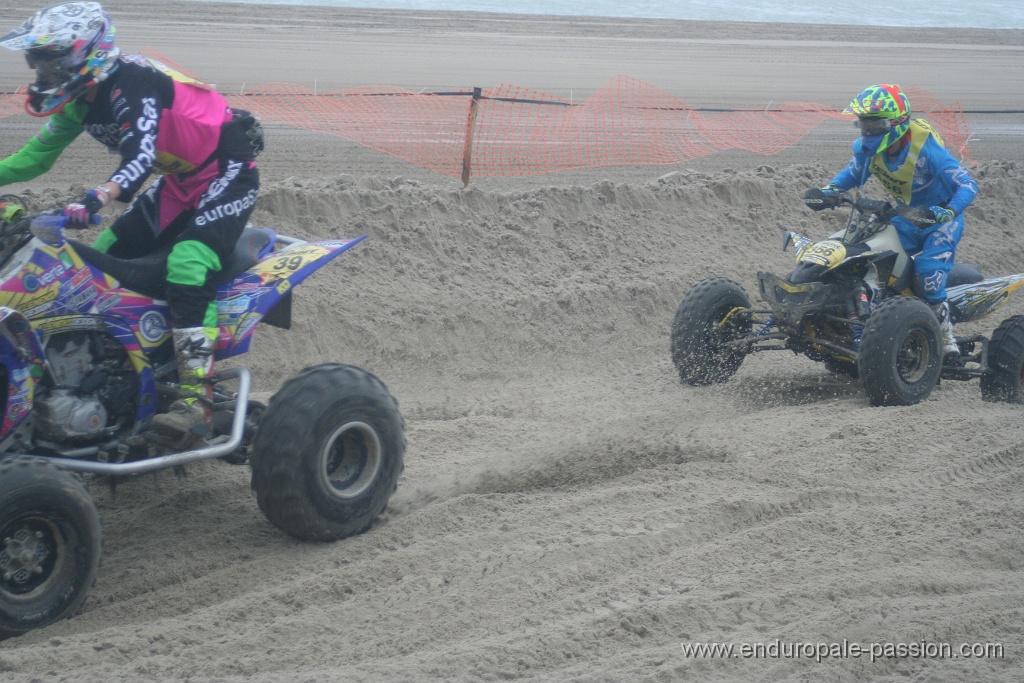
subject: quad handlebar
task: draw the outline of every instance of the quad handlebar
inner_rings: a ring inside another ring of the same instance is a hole
[[[851,205],[854,210],[865,216],[874,216],[876,221],[885,223],[898,216],[907,220],[919,228],[929,228],[937,223],[934,214],[928,207],[920,206],[914,207],[898,202],[894,205],[888,201],[871,199],[864,197],[853,199],[844,193],[834,192],[827,192],[820,188],[813,188],[806,191],[803,198],[805,205],[815,211],[826,209],[833,209],[845,204]]]

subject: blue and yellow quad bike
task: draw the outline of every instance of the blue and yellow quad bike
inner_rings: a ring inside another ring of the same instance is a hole
[[[748,353],[785,349],[823,363],[832,371],[860,379],[872,406],[913,405],[928,397],[939,380],[978,380],[985,400],[1024,403],[1024,315],[1005,319],[989,338],[981,335],[956,336],[959,354],[944,354],[940,328],[932,308],[915,295],[912,256],[903,249],[890,219],[898,214],[922,226],[929,217],[919,209],[861,197],[854,199],[844,195],[841,202],[853,208],[846,228],[819,242],[791,231],[784,234],[783,249],[796,246],[796,268],[783,278],[767,272],[757,273],[759,293],[768,308],[754,308],[742,286],[724,277],[710,277],[695,284],[679,305],[671,327],[671,358],[683,382],[694,386],[724,382],[735,374]],[[975,321],[992,314],[1024,281],[1024,273],[986,279],[975,265],[957,263],[949,274],[947,289],[953,324]]]
[[[379,378],[355,366],[332,363],[311,366],[286,382],[265,406],[249,399],[251,376],[243,366],[224,369],[209,379],[212,426],[178,444],[170,444],[148,429],[153,416],[179,396],[171,337],[171,318],[164,294],[166,253],[129,261],[114,258],[64,237],[62,216],[30,213],[18,197],[0,196],[0,371],[7,385],[0,428],[0,640],[69,617],[80,607],[98,572],[102,534],[97,508],[83,483],[83,476],[123,477],[213,459],[251,466],[251,482],[259,508],[273,524],[299,540],[332,541],[366,530],[385,508],[402,471],[405,446],[404,423],[395,400]],[[302,242],[267,230],[247,228],[216,283],[220,324],[215,359],[235,358],[248,350],[258,323],[290,328],[292,291],[302,281],[364,238]]]

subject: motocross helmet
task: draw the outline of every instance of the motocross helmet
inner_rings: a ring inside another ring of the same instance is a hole
[[[885,150],[900,140],[910,130],[910,102],[898,85],[881,84],[868,87],[854,98],[843,113],[856,115],[858,119],[856,123],[861,132],[861,143],[863,151],[872,156]]]
[[[28,87],[27,112],[34,116],[48,116],[57,112],[108,76],[116,65],[120,50],[114,47],[115,29],[109,16],[97,2],[72,2],[44,8],[0,39],[0,46],[13,50],[23,50],[30,68],[36,70],[36,81]]]

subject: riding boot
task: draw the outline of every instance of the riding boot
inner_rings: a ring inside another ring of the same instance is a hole
[[[173,339],[181,397],[174,401],[167,412],[156,415],[153,419],[152,426],[154,431],[169,440],[180,443],[184,446],[193,444],[207,434],[210,428],[211,410],[200,398],[210,396],[211,388],[201,381],[212,374],[214,342],[217,334],[216,328],[193,327],[173,330]]]
[[[951,317],[951,310],[948,301],[945,300],[939,303],[930,305],[938,320],[942,335],[943,351],[943,355],[953,354],[960,355],[960,350],[955,338]]]

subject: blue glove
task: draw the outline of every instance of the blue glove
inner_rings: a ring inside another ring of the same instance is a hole
[[[932,206],[928,209],[933,213],[935,224],[951,222],[956,216],[954,211],[945,207],[939,206]]]
[[[66,227],[73,229],[83,229],[89,226],[93,216],[99,213],[109,200],[109,196],[101,190],[95,189],[89,191],[81,201],[72,203],[65,207],[63,214],[66,219]]]

